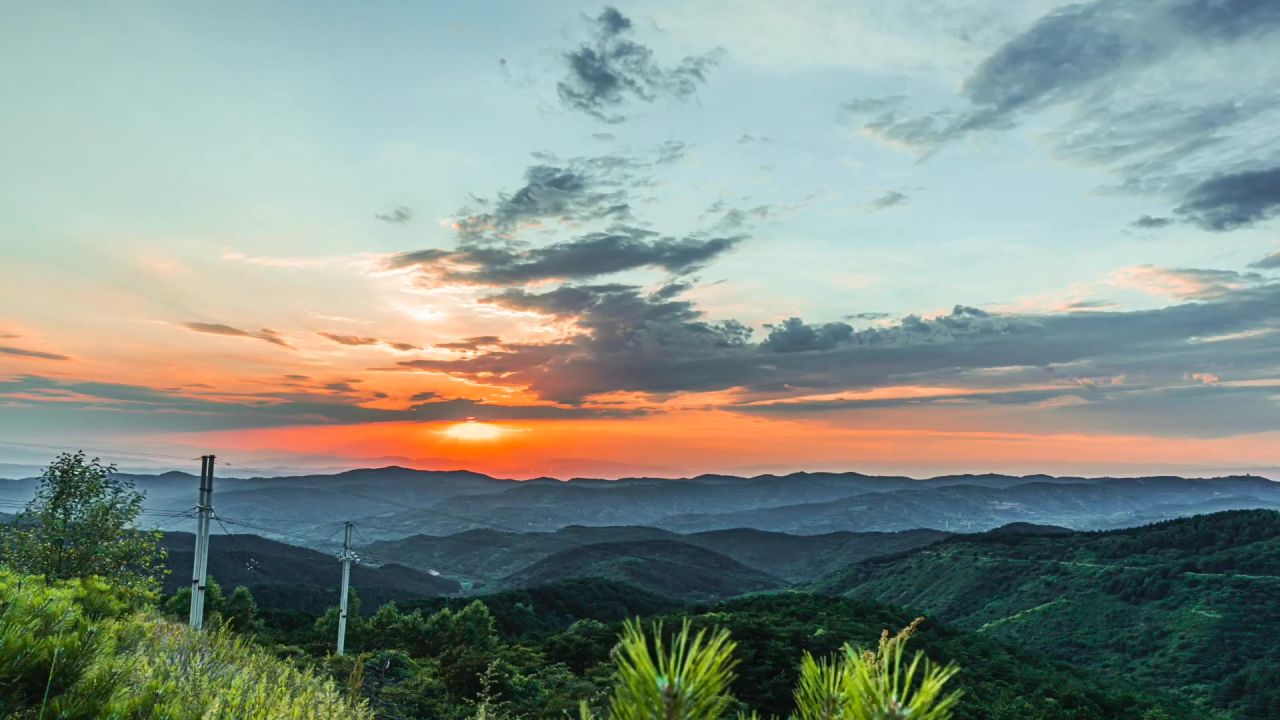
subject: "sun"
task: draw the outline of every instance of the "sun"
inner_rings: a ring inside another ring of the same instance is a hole
[[[463,422],[456,423],[441,431],[444,435],[454,439],[472,441],[483,441],[496,439],[504,433],[504,429],[497,425],[470,420]]]

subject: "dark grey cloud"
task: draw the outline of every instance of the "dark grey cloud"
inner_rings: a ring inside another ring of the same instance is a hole
[[[831,350],[841,343],[850,341],[854,333],[853,327],[843,322],[832,322],[814,325],[806,324],[798,317],[791,317],[779,324],[766,326],[770,331],[768,335],[761,343],[761,349],[779,353],[818,350]]]
[[[439,398],[438,393],[431,391],[426,391],[422,392],[416,393],[409,399],[415,403]]]
[[[1246,34],[1263,33],[1280,26],[1280,15],[1274,3],[1267,0],[1100,0],[1068,5],[1046,15],[980,63],[964,84],[964,95],[977,108],[952,126],[956,134],[984,127],[998,127],[1009,121],[1008,116],[1022,109],[1050,104],[1090,91],[1100,79],[1161,60],[1194,41],[1236,39]]]
[[[716,53],[686,57],[673,67],[663,67],[654,57],[653,51],[645,45],[629,38],[633,28],[631,20],[614,8],[606,7],[591,23],[592,36],[590,41],[563,55],[568,74],[556,85],[559,96],[564,107],[585,113],[607,123],[621,123],[627,118],[619,110],[632,100],[651,103],[660,98],[689,99],[705,81],[707,72],[716,64]]]
[[[218,323],[189,322],[181,324],[183,327],[196,332],[233,337],[241,337],[257,339],[286,348],[292,348],[278,332],[269,328],[263,328],[256,332],[247,331],[231,326]]]
[[[980,64],[965,82],[964,91],[969,100],[981,109],[957,126],[958,130],[994,123],[1002,116],[1029,105],[1050,102],[1078,91],[1092,82],[1130,63],[1150,61],[1167,50],[1158,40],[1148,35],[1150,15],[1142,10],[1142,3],[1103,0],[1099,2],[1073,4],[1054,11],[1002,46]]]
[[[502,194],[484,210],[467,215],[458,221],[458,232],[465,240],[508,236],[522,225],[538,223],[548,220],[566,221],[623,220],[631,216],[625,190],[607,181],[608,171],[615,168],[596,163],[592,168],[585,161],[568,166],[536,165],[527,169],[523,186],[511,194]]]
[[[375,215],[376,219],[393,224],[405,224],[411,221],[413,214],[411,208],[404,206],[398,206],[385,213]]]
[[[1188,32],[1217,39],[1234,40],[1246,35],[1263,33],[1280,25],[1280,5],[1270,0],[1188,0],[1172,4],[1172,15]]]
[[[903,193],[896,191],[890,191],[885,193],[870,203],[871,210],[882,210],[901,205],[907,202],[908,196]]]
[[[446,282],[496,286],[521,284],[550,279],[582,279],[647,267],[657,268],[678,275],[691,272],[731,249],[745,238],[740,235],[709,237],[663,237],[654,232],[635,227],[616,226],[608,230],[589,233],[574,239],[535,248],[518,248],[510,246],[465,246],[454,252],[433,250],[399,255],[390,260],[391,267],[415,267],[427,277]]]
[[[1142,229],[1157,229],[1167,227],[1175,222],[1172,218],[1166,217],[1157,217],[1149,215],[1143,215],[1132,223],[1134,227]]]
[[[890,317],[890,313],[871,311],[863,312],[849,314],[844,316],[844,320],[858,320],[871,321],[884,319]]]
[[[1280,269],[1280,250],[1266,256],[1250,264],[1249,267],[1255,269],[1261,269],[1265,270]]]
[[[1229,230],[1254,224],[1280,214],[1280,166],[1266,169],[1220,175],[1204,181],[1191,188],[1175,211],[1181,217],[1205,229],[1216,231]]]
[[[21,357],[57,361],[63,361],[72,359],[68,356],[54,353],[33,350],[10,346],[0,346],[0,354]]]

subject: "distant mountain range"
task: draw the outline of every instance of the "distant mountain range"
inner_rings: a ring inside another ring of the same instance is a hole
[[[215,486],[215,510],[225,521],[246,523],[238,528],[305,543],[308,535],[327,535],[337,521],[353,519],[366,541],[400,539],[415,535],[447,536],[470,530],[494,530],[507,533],[548,533],[572,526],[647,526],[685,534],[743,528],[808,536],[837,532],[888,532],[924,528],[953,532],[979,532],[1015,522],[1055,525],[1076,529],[1108,529],[1228,509],[1280,508],[1280,483],[1252,475],[1190,480],[1178,477],[1106,478],[987,475],[952,475],[922,480],[851,473],[801,473],[748,477],[706,475],[683,479],[630,478],[612,481],[590,479],[510,481],[468,472],[432,472],[392,467],[324,475],[260,478],[219,478]],[[177,472],[154,476],[130,476],[147,495],[147,508],[163,511],[189,510],[195,503],[196,477]],[[12,504],[30,497],[35,480],[0,480],[0,500]],[[155,523],[170,529],[190,530],[191,523],[171,518]]]

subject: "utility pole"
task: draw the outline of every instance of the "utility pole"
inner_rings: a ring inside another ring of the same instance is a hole
[[[339,621],[337,643],[337,655],[343,655],[345,646],[345,636],[348,612],[348,603],[351,563],[352,559],[351,544],[353,525],[349,520],[345,525],[345,532],[342,559],[342,572]]]
[[[215,456],[207,455],[201,457],[202,465],[197,507],[197,525],[191,593],[191,602],[189,624],[193,629],[201,629],[203,625],[209,543],[210,522],[213,511],[213,480]]]

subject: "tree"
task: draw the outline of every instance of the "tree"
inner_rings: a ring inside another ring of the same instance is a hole
[[[261,629],[262,622],[258,617],[258,608],[250,590],[245,586],[237,586],[231,595],[226,600],[222,609],[223,616],[228,626],[235,631],[245,633],[254,632]]]
[[[159,545],[159,534],[140,531],[132,527],[141,510],[143,494],[135,489],[132,481],[115,474],[114,465],[105,465],[96,458],[88,461],[82,451],[61,454],[44,471],[34,497],[16,518],[4,541],[4,554],[8,563],[20,571],[42,576],[48,581],[97,576],[106,578],[120,586],[149,592],[157,590],[166,552]]]

